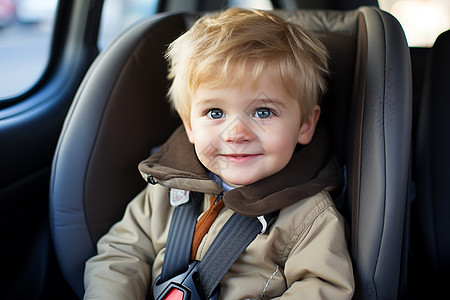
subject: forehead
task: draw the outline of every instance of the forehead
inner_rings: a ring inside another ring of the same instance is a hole
[[[281,66],[275,61],[270,62],[257,60],[250,63],[242,64],[237,64],[233,63],[227,66],[218,66],[211,68],[206,72],[197,74],[197,79],[191,91],[194,99],[197,94],[197,90],[201,88],[202,90],[209,89],[213,90],[230,89],[235,89],[245,93],[251,92],[253,99],[260,98],[277,98],[284,100],[287,96],[298,99],[298,92],[295,83],[288,72],[281,72]]]
[[[243,60],[236,58],[235,59],[220,61],[216,61],[212,64],[205,66],[199,65],[193,73],[195,83],[193,87],[205,86],[213,88],[218,88],[234,86],[241,87],[249,82],[255,85],[261,76],[271,76],[275,79],[280,77],[280,68],[276,62],[259,59],[249,59]]]
[[[252,93],[254,98],[260,94],[265,94],[270,97],[270,91],[278,93],[287,93],[286,88],[281,77],[280,70],[271,66],[262,64],[263,65],[247,64],[248,65],[236,66],[230,66],[222,68],[219,68],[200,77],[197,85],[197,89],[203,89],[203,92],[213,93],[214,91],[225,90],[239,90],[245,93]]]

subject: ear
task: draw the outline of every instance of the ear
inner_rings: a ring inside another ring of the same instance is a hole
[[[192,144],[194,144],[194,140],[193,133],[189,118],[186,117],[181,114],[179,114],[180,117],[182,121],[187,135],[189,140]]]
[[[317,123],[319,119],[321,110],[320,111],[320,106],[316,105],[313,110],[303,122],[298,139],[298,143],[305,145],[309,143],[312,139],[313,138]]]

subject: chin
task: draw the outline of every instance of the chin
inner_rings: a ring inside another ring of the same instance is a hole
[[[243,178],[229,178],[223,177],[226,183],[231,186],[236,187],[247,185],[249,185],[257,181],[258,180],[253,179]]]

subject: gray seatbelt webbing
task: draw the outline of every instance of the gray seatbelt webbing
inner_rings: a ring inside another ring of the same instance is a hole
[[[258,218],[248,217],[234,213],[225,224],[209,248],[202,260],[198,265],[197,272],[202,292],[206,299],[209,299],[226,273],[241,254],[254,239],[262,231],[263,227]],[[176,208],[171,223],[163,266],[162,272],[160,277],[162,282],[166,281],[184,272],[189,264],[189,259],[193,236],[201,201],[203,194],[190,192],[191,197],[189,202]],[[275,214],[263,216],[269,225]]]
[[[262,224],[257,218],[251,217],[247,217],[234,213],[223,227],[204,256],[198,267],[198,274],[204,294],[208,300],[224,276],[236,260],[247,247],[262,230]],[[266,217],[266,221],[270,222]]]
[[[196,224],[203,198],[203,193],[189,192],[190,201],[185,204],[176,207],[174,212],[169,230],[168,240],[167,240],[165,257],[161,273],[161,278],[163,282],[183,272],[189,263],[192,241]]]

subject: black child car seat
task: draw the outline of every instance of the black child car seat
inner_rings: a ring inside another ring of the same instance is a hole
[[[354,264],[357,287],[355,299],[396,299],[401,293],[403,245],[409,164],[412,105],[409,51],[401,27],[392,16],[375,8],[363,7],[352,11],[277,11],[285,18],[298,23],[319,34],[330,52],[332,74],[329,85],[329,91],[324,100],[321,120],[329,129],[333,147],[347,171],[348,181],[342,210],[350,225],[350,249]],[[162,57],[166,46],[192,24],[194,16],[187,14],[164,14],[145,20],[126,32],[97,58],[82,82],[66,120],[54,158],[50,192],[51,225],[55,248],[61,269],[66,279],[80,297],[83,293],[83,274],[85,261],[96,252],[96,242],[112,224],[120,219],[126,205],[145,185],[137,169],[138,163],[147,157],[151,148],[162,143],[180,123],[169,109],[165,96],[168,84],[166,80],[166,63]]]

